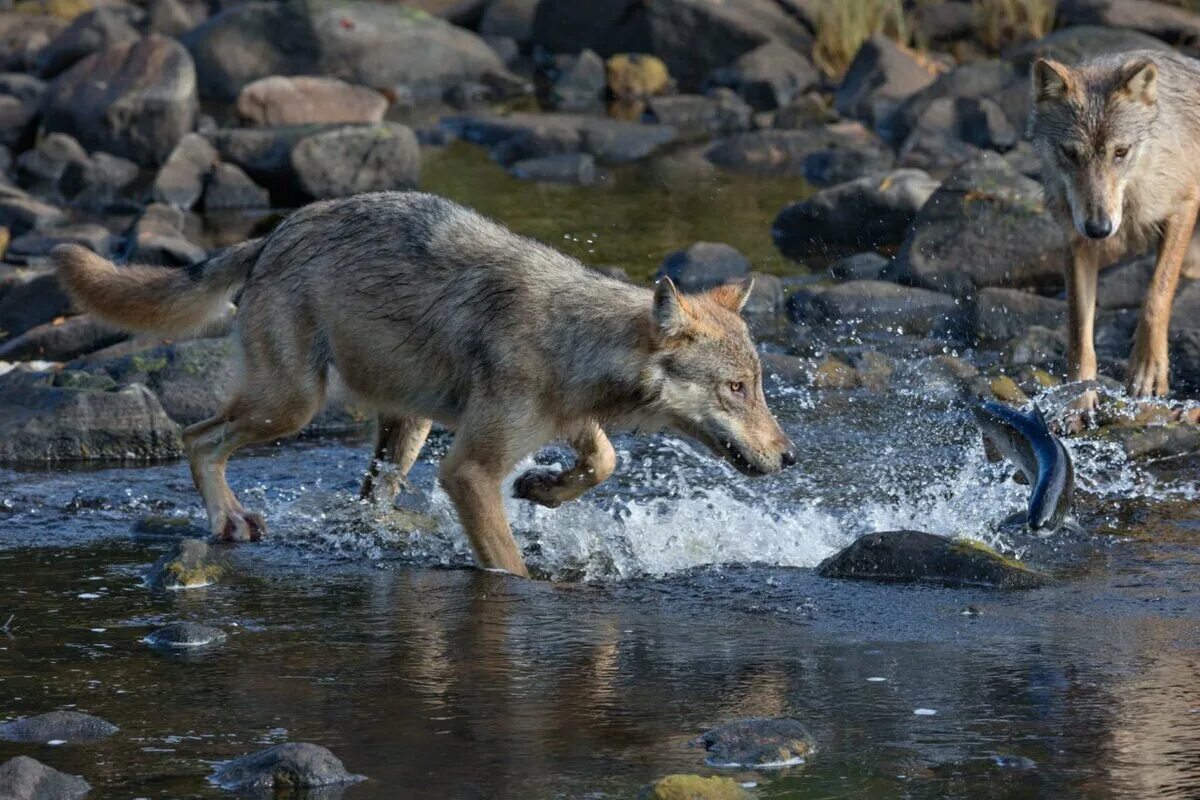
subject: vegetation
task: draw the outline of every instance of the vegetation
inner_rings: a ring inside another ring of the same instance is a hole
[[[980,38],[987,47],[996,50],[1015,42],[1042,37],[1052,30],[1056,12],[1057,0],[980,0],[979,16]]]
[[[905,17],[902,0],[817,0],[815,17],[816,37],[813,56],[816,63],[830,77],[841,78],[862,43],[873,36],[883,34],[907,44],[909,38],[908,26]]]

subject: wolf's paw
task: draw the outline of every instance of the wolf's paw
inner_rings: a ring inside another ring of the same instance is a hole
[[[513,490],[513,496],[518,499],[524,499],[551,508],[558,507],[562,502],[557,496],[556,490],[560,487],[560,475],[557,471],[546,469],[531,469],[522,474],[514,481]]]
[[[216,541],[229,542],[250,542],[259,541],[266,532],[266,524],[264,518],[257,513],[242,511],[229,511],[226,516],[225,520],[215,535]]]
[[[1096,415],[1099,405],[1099,394],[1092,389],[1082,394],[1069,405],[1061,424],[1056,426],[1059,434],[1074,435],[1082,433],[1096,424]]]
[[[1136,352],[1130,359],[1127,383],[1129,394],[1134,397],[1159,397],[1167,395],[1169,391],[1169,361],[1165,353],[1160,355],[1156,352],[1143,355]]]

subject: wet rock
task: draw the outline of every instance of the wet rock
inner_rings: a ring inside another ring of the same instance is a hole
[[[544,0],[538,6],[533,28],[533,41],[553,52],[578,52],[588,47],[604,56],[620,53],[652,53],[662,59],[685,91],[695,91],[713,70],[730,64],[741,55],[771,41],[780,41],[800,52],[811,51],[812,36],[807,29],[770,0],[731,0],[721,3],[712,3],[705,0],[677,0],[631,5],[623,0],[600,0],[581,4],[573,0]]]
[[[199,201],[203,193],[205,184],[218,159],[218,152],[203,136],[190,132],[180,140],[157,173],[152,188],[152,196],[155,202],[165,203],[188,211]]]
[[[562,183],[584,186],[590,186],[596,182],[596,167],[594,158],[590,155],[579,153],[567,153],[558,155],[519,161],[509,167],[509,172],[515,177],[525,180]]]
[[[127,159],[98,151],[83,161],[71,161],[64,168],[58,182],[59,193],[74,207],[93,212],[105,212],[118,203],[125,192],[138,179],[140,170],[137,164]]]
[[[224,632],[211,626],[190,622],[176,622],[157,629],[145,637],[145,642],[153,647],[166,650],[199,648],[224,642],[227,636]]]
[[[809,199],[787,206],[774,220],[772,236],[776,245],[785,256],[799,260],[812,256],[836,257],[866,250],[895,246],[904,240],[906,230],[938,186],[926,173],[916,170],[898,170],[883,176],[869,176],[823,190]]]
[[[888,388],[896,368],[894,361],[884,354],[876,351],[865,351],[856,355],[853,360],[853,365],[858,376],[860,385],[872,391],[881,392]]]
[[[237,97],[236,106],[239,115],[250,124],[264,126],[309,124],[314,123],[381,123],[388,106],[387,99],[380,93],[368,87],[349,84],[336,78],[316,76],[287,76],[275,75],[251,82],[242,88]]]
[[[307,195],[315,199],[342,197],[365,192],[415,188],[418,184],[421,164],[419,146],[411,129],[397,123],[368,127],[343,127],[305,137],[292,149],[291,162],[299,185]]]
[[[0,187],[0,227],[6,228],[12,235],[19,235],[33,228],[49,227],[66,221],[66,214],[62,209],[48,204],[22,193],[6,193],[2,185]]]
[[[861,252],[840,259],[829,265],[829,273],[835,280],[845,281],[878,280],[890,260],[876,252]]]
[[[707,776],[677,774],[664,777],[642,788],[637,795],[637,800],[754,800],[754,796],[743,788],[736,780],[722,776]]]
[[[87,56],[112,45],[135,42],[142,36],[135,26],[144,12],[132,6],[116,5],[101,7],[84,13],[77,17],[38,54],[35,64],[39,76],[45,79],[53,78]]]
[[[919,335],[956,333],[963,328],[964,308],[952,297],[944,294],[882,281],[848,281],[814,294],[809,302],[807,319],[812,322],[849,325],[860,331],[878,331],[901,330],[905,333]]]
[[[599,164],[608,165],[637,161],[650,155],[675,140],[676,134],[672,127],[663,125],[650,125],[562,113],[515,113],[506,116],[478,115],[464,115],[445,119],[442,124],[459,138],[488,148],[494,158],[502,164],[508,165],[524,159],[579,152],[591,154]]]
[[[716,70],[708,81],[713,85],[734,89],[750,106],[759,111],[767,111],[788,105],[796,97],[817,86],[820,80],[819,73],[806,57],[776,40],[763,45],[739,57],[730,68]]]
[[[726,169],[774,176],[785,175],[804,176],[808,157],[817,152],[842,147],[861,147],[875,145],[877,138],[858,123],[838,123],[822,127],[799,130],[767,129],[740,133],[714,143],[705,156],[715,164]]]
[[[1151,254],[1129,260],[1100,272],[1098,283],[1097,300],[1099,308],[1139,308],[1143,302],[1155,268],[1156,256]]]
[[[34,327],[0,345],[0,361],[20,361],[37,360],[57,362],[67,361],[127,339],[129,334],[112,328],[88,315],[84,314],[59,321],[53,321]]]
[[[822,562],[817,571],[822,577],[873,581],[877,582],[926,583],[955,588],[1027,589],[1040,587],[1049,583],[1046,576],[977,542],[953,539],[922,532],[905,530],[866,534],[838,553]]]
[[[502,37],[510,39],[519,45],[532,41],[534,18],[540,0],[494,0],[486,5],[476,32],[487,39]]]
[[[59,181],[66,166],[73,162],[86,162],[89,156],[82,146],[71,136],[60,133],[51,133],[43,138],[36,146],[18,156],[15,163],[17,180],[21,186],[36,193],[52,196],[56,194]]]
[[[192,129],[196,113],[196,73],[187,51],[176,41],[155,34],[136,41],[114,44],[86,57],[57,78],[46,92],[42,108],[44,129],[72,134],[88,150],[102,150],[134,161],[144,166],[156,166],[163,162],[183,136]]]
[[[144,578],[146,584],[154,588],[173,591],[194,588],[201,588],[217,582],[226,573],[226,567],[213,548],[200,539],[183,539],[170,550],[162,555],[150,568]]]
[[[1017,337],[1032,326],[1054,329],[1061,327],[1066,319],[1066,301],[1040,296],[1019,290],[998,288],[988,288],[980,291],[975,300],[972,316],[973,332],[978,341],[999,342]]]
[[[79,223],[70,225],[58,226],[28,231],[10,242],[6,255],[7,259],[17,261],[48,256],[52,249],[61,244],[77,244],[105,256],[112,253],[113,237],[110,231],[102,225],[91,223]]]
[[[1180,386],[1200,391],[1200,328],[1187,328],[1171,332],[1170,340],[1170,350],[1172,381]]]
[[[81,777],[60,772],[28,756],[16,756],[0,765],[0,796],[8,800],[73,800],[84,797],[90,790],[89,784]]]
[[[565,111],[582,111],[598,107],[602,100],[607,83],[605,61],[593,51],[585,49],[576,57],[565,57],[571,60],[554,81],[550,94],[551,102],[555,108]]]
[[[71,742],[93,742],[109,737],[118,731],[118,727],[96,716],[76,711],[53,711],[47,713],[0,724],[0,739],[10,741],[42,744],[55,740]]]
[[[720,726],[706,732],[696,741],[708,751],[707,764],[718,767],[739,767],[746,768],[786,766],[802,762],[814,750],[815,742],[803,724],[797,720],[786,718],[770,719],[746,719]]]
[[[38,107],[35,102],[22,100],[16,97],[0,94],[0,145],[18,150],[24,150],[33,139],[38,116]]]
[[[37,326],[51,321],[68,313],[71,307],[70,301],[53,272],[22,273],[14,277],[7,290],[0,299],[0,340],[17,336]]]
[[[998,375],[991,379],[988,387],[992,396],[996,399],[1014,405],[1024,405],[1029,402],[1029,398],[1013,377],[1005,375]]]
[[[829,356],[824,359],[813,369],[810,379],[813,388],[824,390],[848,390],[856,388],[859,384],[859,377],[855,369],[844,361],[833,356]]]
[[[697,242],[686,248],[667,255],[654,276],[656,280],[668,276],[684,293],[698,292],[723,284],[742,280],[750,274],[750,264],[741,253],[727,243]]]
[[[881,175],[893,169],[895,159],[888,149],[873,147],[845,147],[819,151],[811,154],[806,158],[804,166],[804,176],[809,183],[821,187],[828,187],[852,181],[863,177]]]
[[[906,99],[933,82],[936,75],[909,52],[885,36],[876,35],[862,45],[851,63],[835,96],[835,109],[844,116],[860,120],[872,127],[885,119]]]
[[[1135,30],[1155,37],[1170,44],[1193,47],[1200,43],[1200,15],[1179,6],[1153,0],[1063,0],[1056,9],[1061,25],[1095,25],[1111,28]]]
[[[203,204],[205,211],[212,211],[269,208],[271,204],[269,192],[256,184],[245,172],[235,165],[221,162],[214,168],[204,192]]]
[[[1062,229],[1045,209],[1039,184],[1015,172],[1007,162],[995,155],[988,154],[958,169],[929,199],[917,215],[887,277],[897,280],[966,297],[987,286],[1051,290],[1061,287],[1069,254]]]
[[[1013,64],[1019,74],[1028,75],[1032,63],[1038,58],[1051,58],[1067,64],[1072,64],[1101,54],[1139,50],[1156,50],[1162,52],[1172,52],[1172,48],[1160,39],[1128,28],[1112,28],[1094,25],[1072,25],[1052,32],[1040,39],[1018,45],[1005,53],[1005,58]]]
[[[161,515],[149,515],[138,518],[130,531],[135,539],[163,539],[202,538],[208,536],[207,529],[199,527],[189,519],[180,517],[172,517]]]
[[[749,130],[751,125],[752,108],[737,95],[728,89],[715,89],[704,95],[672,95],[652,98],[647,101],[644,117],[646,121],[672,126],[678,132],[680,140],[697,140]]]
[[[1053,329],[1037,325],[1032,325],[1013,336],[1004,347],[1005,361],[1009,366],[1035,365],[1051,368],[1060,372],[1065,364],[1066,344],[1066,333],[1060,329]]]
[[[965,164],[981,157],[983,152],[980,148],[952,136],[947,131],[922,129],[915,132],[907,139],[898,154],[898,163],[900,167],[924,170],[932,176],[943,179],[951,174]]]
[[[161,203],[153,203],[144,210],[132,230],[133,250],[129,260],[135,263],[174,266],[185,266],[203,261],[207,255],[205,250],[186,239],[183,232],[184,222],[183,213],[177,208]]]
[[[59,373],[11,372],[0,378],[0,463],[27,463],[93,460],[114,461],[140,461],[180,457],[183,451],[179,428],[164,412],[156,397],[146,387],[136,384],[121,388],[86,373],[64,371]]]
[[[286,792],[352,783],[364,780],[364,776],[349,774],[340,760],[324,747],[308,743],[284,743],[222,764],[213,775],[213,781],[226,790],[242,792]]]
[[[609,58],[605,63],[607,87],[614,97],[625,101],[648,98],[668,91],[672,85],[670,73],[665,63],[655,56],[641,53],[620,53]]]
[[[751,292],[743,309],[743,313],[749,316],[756,315],[773,315],[783,310],[785,303],[783,281],[776,275],[761,273],[751,273],[753,282]]]
[[[763,371],[764,379],[769,394],[774,389],[784,386],[797,386],[810,384],[812,380],[813,366],[810,360],[793,355],[780,353],[767,352],[760,355]]]
[[[1149,425],[1113,425],[1100,428],[1090,434],[1095,438],[1118,442],[1130,460],[1144,460],[1185,456],[1200,452],[1200,425],[1183,423]]]
[[[937,77],[935,81],[905,100],[880,126],[880,131],[886,140],[898,147],[912,135],[922,117],[933,104],[940,100],[949,100],[990,98],[1016,84],[1028,93],[1028,72],[1019,72],[1009,62],[997,59],[984,59],[963,64]]]

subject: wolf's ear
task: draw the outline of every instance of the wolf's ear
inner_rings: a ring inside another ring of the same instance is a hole
[[[708,293],[711,298],[720,305],[736,313],[740,313],[748,302],[753,288],[753,277],[748,277],[737,283],[724,284],[711,289]]]
[[[670,278],[664,277],[655,284],[652,312],[653,319],[658,330],[665,338],[672,338],[680,335],[686,330],[688,323],[688,314],[682,297]]]
[[[1072,81],[1070,71],[1065,65],[1051,59],[1039,59],[1034,62],[1032,69],[1032,77],[1035,103],[1039,103],[1059,100],[1065,97],[1071,89]]]
[[[1148,105],[1152,105],[1156,102],[1158,71],[1157,65],[1148,59],[1143,58],[1130,61],[1121,68],[1119,84],[1121,95],[1129,99],[1139,100]]]

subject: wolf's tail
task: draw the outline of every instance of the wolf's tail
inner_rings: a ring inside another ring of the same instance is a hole
[[[166,334],[180,334],[197,330],[221,312],[237,289],[245,283],[266,241],[259,238],[236,245],[205,261],[187,268],[138,265],[118,266],[89,250],[77,245],[59,245],[52,252],[59,279],[77,306],[120,328]]]

